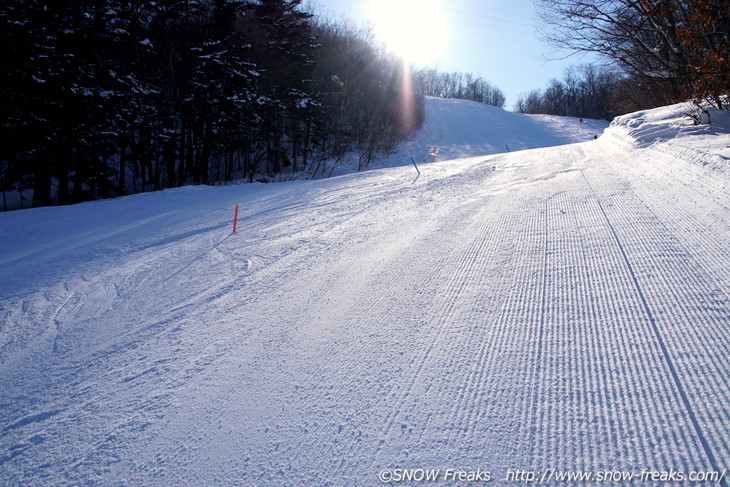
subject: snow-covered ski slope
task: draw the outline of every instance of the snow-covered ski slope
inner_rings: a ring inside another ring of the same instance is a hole
[[[416,162],[431,162],[433,150],[437,150],[436,161],[504,153],[527,149],[543,148],[591,140],[602,133],[609,123],[603,120],[584,119],[582,123],[579,118],[515,113],[484,104],[464,100],[424,97],[425,122],[412,139],[400,144],[393,154],[386,157],[380,157],[370,163],[369,168],[380,168],[409,165],[411,156]],[[339,175],[356,171],[359,156],[352,154],[350,158],[343,161],[341,166],[335,168],[333,173]]]
[[[413,166],[377,170],[325,180],[218,188],[194,187],[60,208],[47,208],[0,214],[0,485],[308,486],[378,485],[403,473],[396,468],[440,469],[437,485],[470,485],[446,477],[446,469],[491,474],[491,485],[513,485],[517,479],[549,477],[565,472],[635,474],[634,480],[607,485],[656,485],[639,479],[643,472],[705,473],[730,467],[730,123],[719,115],[713,128],[692,127],[679,116],[681,106],[624,116],[597,141],[422,165],[418,180]],[[233,205],[240,204],[238,233],[231,235]]]
[[[418,157],[434,148],[438,148],[438,158],[442,160],[554,146],[590,140],[596,135],[600,135],[608,125],[607,121],[586,119],[581,123],[579,118],[513,113],[496,107],[464,100],[431,98],[426,96],[424,105],[426,117],[422,130],[415,136],[413,141],[403,144],[397,153],[413,153]]]

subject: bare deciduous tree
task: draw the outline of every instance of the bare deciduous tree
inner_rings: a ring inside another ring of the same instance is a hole
[[[723,107],[723,99],[730,91],[728,80],[730,69],[728,57],[728,27],[730,23],[730,0],[535,0],[544,23],[543,37],[554,45],[576,52],[595,52],[617,64],[630,76],[655,85],[675,101],[688,98],[705,99],[719,107]]]

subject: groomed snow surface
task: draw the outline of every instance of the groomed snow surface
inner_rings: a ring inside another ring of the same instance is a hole
[[[721,472],[730,466],[730,225],[729,125],[720,113],[712,128],[691,126],[676,106],[619,118],[597,141],[422,164],[419,179],[412,164],[322,180],[215,188],[193,187],[65,207],[33,209],[0,215],[0,485],[259,486],[381,485],[380,475],[398,475],[398,468],[440,469],[437,485],[477,485],[443,477],[446,469],[490,472],[490,485],[518,485],[528,472],[539,478],[551,472]],[[430,106],[449,114],[425,127],[452,152],[505,144],[497,137],[465,133],[463,144],[449,128],[457,103]],[[230,233],[234,204],[240,204],[238,233]],[[608,485],[658,485],[635,478]]]

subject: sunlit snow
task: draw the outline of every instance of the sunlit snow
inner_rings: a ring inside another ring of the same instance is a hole
[[[447,469],[491,474],[492,486],[547,472],[716,471],[730,466],[730,300],[730,221],[729,126],[720,114],[714,126],[692,127],[677,106],[625,116],[608,128],[571,119],[520,116],[468,102],[430,100],[426,126],[379,169],[315,181],[184,188],[64,207],[0,213],[0,482],[5,485],[246,485],[322,486],[376,485],[401,469],[439,469],[439,485],[465,485],[444,476]],[[238,232],[232,235],[233,208],[239,203]],[[421,177],[408,161],[411,155],[420,163]],[[549,140],[568,145],[535,149]],[[437,162],[429,162],[432,147],[439,147]]]

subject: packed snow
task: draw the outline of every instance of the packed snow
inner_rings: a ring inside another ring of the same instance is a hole
[[[416,154],[421,176],[408,164],[314,181],[176,189],[66,207],[42,208],[0,214],[0,479],[2,485],[280,485],[284,486],[419,485],[427,473],[436,485],[562,484],[566,474],[586,474],[579,484],[650,485],[696,475],[725,486],[730,460],[730,179],[728,172],[730,133],[720,112],[712,127],[690,125],[675,106],[620,117],[595,141],[599,126],[548,117],[525,117],[464,102],[431,100],[427,125],[395,155]],[[437,163],[423,155],[426,143],[440,147]],[[240,207],[237,234],[231,232],[234,204]],[[533,150],[551,138],[558,143],[583,142]]]

